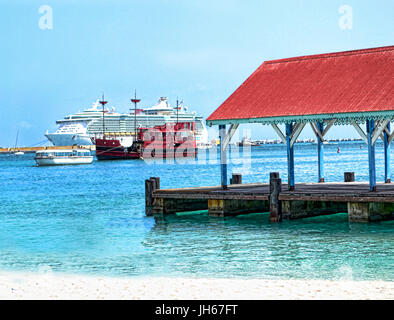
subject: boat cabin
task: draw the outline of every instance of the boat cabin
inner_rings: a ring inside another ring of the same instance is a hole
[[[41,150],[36,152],[36,158],[47,158],[72,157],[88,157],[92,156],[90,150],[82,149],[70,149],[68,150]]]

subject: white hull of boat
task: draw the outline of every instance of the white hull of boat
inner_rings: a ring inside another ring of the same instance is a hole
[[[70,157],[42,158],[36,158],[35,160],[38,166],[44,166],[63,165],[72,165],[87,164],[91,164],[93,161],[93,156],[85,157],[87,156],[83,157]]]
[[[93,143],[91,137],[87,134],[81,134],[77,133],[75,134],[71,133],[69,134],[61,133],[49,133],[45,135],[48,139],[50,141],[51,141],[54,146],[64,146],[83,145],[81,146],[89,145],[93,145]]]

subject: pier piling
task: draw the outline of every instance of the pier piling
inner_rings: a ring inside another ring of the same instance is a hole
[[[270,220],[273,222],[280,222],[282,219],[282,212],[281,203],[279,200],[279,195],[282,190],[281,187],[282,187],[282,183],[278,172],[271,172],[270,175],[270,194],[269,198],[270,208]]]
[[[242,175],[237,173],[233,173],[232,176],[232,178],[230,178],[230,184],[242,184]]]
[[[377,221],[392,220],[394,217],[393,213],[394,211],[394,202],[348,202],[347,207],[348,205],[348,218],[349,222],[364,222],[364,223]]]
[[[145,180],[145,212],[147,216],[151,216],[152,215],[153,203],[153,192],[160,188],[160,178],[158,177],[152,177],[149,179]]]
[[[355,176],[354,172],[345,172],[344,175],[344,182],[354,182],[355,180]]]

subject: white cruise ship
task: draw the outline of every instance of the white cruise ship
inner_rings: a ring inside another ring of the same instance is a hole
[[[89,145],[93,144],[92,139],[95,135],[99,135],[103,133],[103,127],[106,134],[123,135],[128,137],[132,137],[135,131],[134,123],[136,118],[136,123],[137,127],[151,127],[167,123],[182,122],[195,122],[195,134],[197,147],[202,147],[208,145],[208,132],[201,116],[199,116],[194,112],[189,112],[187,107],[181,103],[176,109],[170,106],[166,97],[161,97],[156,105],[150,108],[144,109],[137,109],[136,117],[134,115],[134,109],[129,113],[117,113],[114,108],[108,109],[103,112],[98,100],[94,103],[92,107],[81,112],[66,116],[64,119],[56,121],[59,126],[56,132],[52,133],[47,132],[45,136],[56,146]]]

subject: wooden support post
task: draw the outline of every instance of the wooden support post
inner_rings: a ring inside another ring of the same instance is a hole
[[[358,124],[354,121],[353,120],[352,124],[361,137],[365,142],[367,144],[368,144],[368,140],[367,136]]]
[[[347,202],[348,212],[348,218],[349,222],[365,222],[363,223],[372,222],[390,220],[394,220],[394,203],[390,202]]]
[[[280,177],[280,176],[279,172],[270,172],[270,181],[274,179],[279,179]]]
[[[221,183],[222,189],[227,189],[227,160],[226,149],[224,144],[224,140],[226,136],[226,126],[224,125],[219,125],[220,148],[220,156],[221,176]]]
[[[158,177],[152,177],[149,179],[145,180],[145,212],[147,216],[151,216],[153,215],[152,211],[153,207],[153,199],[152,195],[155,190],[160,189],[160,178]]]
[[[146,179],[145,182],[145,212],[146,216],[151,216],[152,214],[153,199],[152,196],[152,181],[148,179]]]
[[[288,123],[287,125],[286,123],[286,134],[287,152],[288,172],[288,189],[290,190],[294,190],[295,179],[294,178],[294,153],[293,144],[292,146],[290,142],[291,140],[291,136],[293,129],[293,125],[292,123]]]
[[[318,158],[318,181],[319,183],[324,182],[324,158],[323,160],[324,153],[323,146],[323,142],[322,138],[318,135],[317,136]],[[321,133],[324,131],[324,123],[322,122],[317,122],[317,127]]]
[[[331,214],[346,212],[347,208],[347,203],[345,202],[332,201],[308,200],[303,200],[281,200],[282,210],[282,215],[283,219],[298,219]]]
[[[271,222],[281,222],[282,220],[282,216],[281,203],[279,200],[279,195],[281,191],[281,187],[282,185],[281,180],[279,177],[279,173],[277,172],[274,172],[270,173],[270,194],[269,198],[270,210],[270,218]]]
[[[233,172],[232,177],[230,180],[230,184],[242,184],[242,175],[240,174],[234,173]]]
[[[153,191],[158,190],[156,189],[160,189],[160,178],[158,177],[151,177],[150,180],[152,181],[153,187]]]
[[[293,132],[291,136],[290,144],[292,147],[297,140],[302,131],[306,124],[307,123],[299,123],[293,127]]]
[[[376,177],[375,156],[375,147],[373,143],[372,142],[372,136],[374,129],[374,120],[367,120],[366,125],[367,133],[368,145],[368,149],[369,171],[369,188],[371,192],[376,191]]]
[[[344,175],[344,182],[354,182],[355,180],[355,176],[354,172],[345,172]]]
[[[284,144],[286,144],[286,138],[284,134],[283,136],[283,134],[279,128],[276,124],[271,124],[273,128],[276,132]]]
[[[186,212],[204,210],[208,210],[208,201],[205,199],[198,199],[176,198],[161,198],[155,197],[153,200],[153,204],[152,215],[157,216],[162,216],[179,213],[180,212]]]
[[[225,138],[223,140],[224,149],[227,150],[228,147],[231,140],[231,139],[236,131],[239,125],[240,124],[232,124],[229,129],[227,134],[226,132],[225,134]]]
[[[384,120],[376,121],[374,130],[372,134],[372,144],[373,146],[380,136],[384,142],[384,137],[383,133],[385,130],[387,126],[387,125],[390,121],[390,119],[386,119]]]
[[[390,132],[390,121],[387,125],[387,132],[385,129],[384,134],[384,160],[385,178],[385,183],[391,183],[391,177],[390,158],[390,144],[389,140]]]
[[[214,217],[222,217],[231,216],[256,212],[267,212],[269,209],[269,202],[266,200],[254,200],[232,199],[208,199],[208,215]]]

